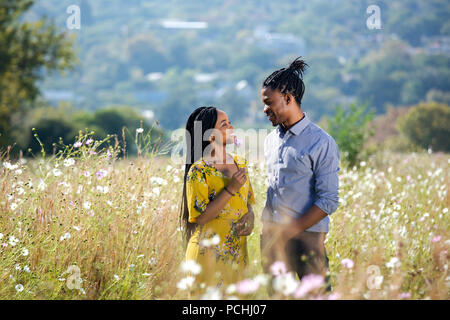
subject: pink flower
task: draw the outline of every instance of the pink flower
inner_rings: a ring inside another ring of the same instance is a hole
[[[90,154],[93,155],[97,154],[98,153],[94,151],[90,151]]]
[[[324,279],[322,275],[314,274],[310,274],[303,277],[302,277],[300,285],[294,295],[296,299],[297,298],[301,298],[304,297],[307,293],[322,286],[324,282]]]
[[[7,247],[7,243],[2,243],[2,245],[3,247]]]
[[[103,169],[100,169],[100,170],[96,172],[96,175],[98,179],[101,179],[107,175],[107,171]]]
[[[432,242],[435,243],[440,241],[442,237],[439,235],[434,237],[433,236]]]
[[[341,295],[339,293],[335,292],[336,293],[333,293],[328,296],[328,300],[335,300],[340,299]]]
[[[345,268],[349,269],[353,268],[354,264],[354,262],[350,259],[346,258],[342,260],[341,263]]]
[[[82,146],[82,142],[79,141],[75,143],[74,146],[76,148],[78,148]]]
[[[273,275],[276,276],[286,273],[287,271],[286,265],[281,261],[276,261],[271,265],[270,269]]]
[[[108,148],[107,153],[108,158],[111,158],[112,156],[111,152],[109,150]]]
[[[246,279],[237,283],[236,288],[239,293],[244,294],[249,294],[254,292],[259,289],[259,284],[257,281],[250,279]]]
[[[86,143],[84,144],[89,145],[93,142],[93,139],[89,138],[86,142]]]
[[[410,299],[411,297],[411,293],[407,292],[403,292],[399,294],[398,297],[400,299]]]

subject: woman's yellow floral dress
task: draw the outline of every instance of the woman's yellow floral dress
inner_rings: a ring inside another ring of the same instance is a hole
[[[256,203],[249,177],[244,184],[229,201],[217,217],[203,225],[197,225],[195,230],[188,244],[186,252],[186,260],[194,260],[202,266],[202,272],[195,277],[200,283],[213,284],[232,283],[238,281],[243,276],[242,271],[248,263],[247,241],[246,236],[239,236],[236,227],[240,218],[249,211],[246,205]],[[203,158],[192,164],[186,179],[186,193],[189,212],[189,222],[195,223],[196,217],[204,213],[207,205],[211,201],[222,192],[224,187],[228,185],[230,178],[208,163],[207,164]],[[232,155],[238,168],[248,167],[246,159],[238,155]]]

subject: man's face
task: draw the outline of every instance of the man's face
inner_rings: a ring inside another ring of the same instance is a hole
[[[288,108],[286,104],[285,96],[277,89],[274,90],[268,87],[263,87],[261,90],[261,97],[264,104],[264,108],[263,110],[266,115],[271,122],[274,127],[286,121],[288,113]]]

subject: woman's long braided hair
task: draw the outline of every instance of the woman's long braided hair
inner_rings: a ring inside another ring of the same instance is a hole
[[[196,224],[189,222],[189,210],[187,202],[186,189],[186,179],[192,164],[201,158],[206,148],[210,143],[207,138],[203,139],[206,131],[214,128],[216,124],[218,115],[217,108],[212,106],[206,107],[207,106],[202,106],[193,111],[187,120],[186,129],[186,140],[187,145],[186,152],[186,158],[182,199],[180,217],[180,225],[182,228],[186,246],[195,229]],[[195,136],[196,130],[195,131],[196,123],[201,122],[201,136]],[[201,140],[201,154],[195,150],[198,146],[194,143],[199,143]]]

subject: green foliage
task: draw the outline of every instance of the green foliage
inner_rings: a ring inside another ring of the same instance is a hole
[[[426,103],[421,103],[415,106],[403,117],[398,120],[397,125],[399,131],[403,134],[413,143],[425,149],[431,147],[433,151],[437,151],[450,152],[450,125],[450,108],[448,105],[434,102],[428,102]]]
[[[22,21],[22,16],[33,5],[34,1],[28,0],[5,0],[0,2],[0,133],[0,146],[5,146],[12,142],[12,131],[23,129],[12,127],[12,121],[15,113],[22,112],[35,102],[40,92],[36,82],[46,73],[42,71],[64,70],[72,67],[74,56],[72,50],[72,41],[62,32],[58,31],[56,26],[43,19],[32,22]]]
[[[70,105],[62,104],[57,108],[45,106],[37,108],[29,113],[29,119],[27,123],[27,131],[29,136],[26,140],[27,144],[19,146],[30,151],[35,155],[39,152],[47,154],[58,150],[66,145],[74,143],[80,135],[80,131],[92,132],[91,137],[96,140],[101,140],[105,139],[109,136],[115,136],[122,149],[119,153],[119,156],[124,156],[123,149],[126,148],[126,154],[135,154],[140,153],[136,131],[137,128],[143,128],[145,132],[141,135],[149,134],[146,138],[140,140],[145,140],[147,149],[156,149],[168,139],[165,135],[159,128],[152,127],[147,123],[143,117],[139,115],[135,109],[125,106],[111,107],[100,110],[94,113],[88,111],[76,110]]]
[[[355,165],[365,158],[364,147],[365,142],[373,135],[374,130],[368,126],[369,122],[373,119],[374,115],[373,109],[366,113],[366,111],[368,104],[358,106],[356,103],[351,103],[348,110],[344,110],[341,105],[338,105],[336,109],[336,113],[332,119],[325,117],[328,132],[335,140],[338,145],[343,161],[347,163],[347,165],[351,167]]]

